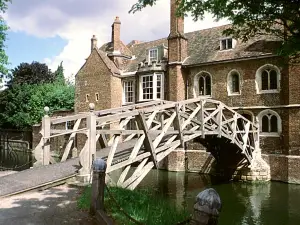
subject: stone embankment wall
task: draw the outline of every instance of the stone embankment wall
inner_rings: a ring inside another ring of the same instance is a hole
[[[165,169],[171,171],[178,171],[197,172],[207,174],[212,174],[215,172],[214,163],[215,159],[210,153],[203,150],[187,150],[186,153],[183,149],[179,149],[172,152],[164,161],[160,163],[160,168]],[[279,181],[291,183],[300,184],[300,156],[294,156],[275,154],[262,154],[262,158],[267,162],[270,167],[270,176],[271,180],[275,181]],[[244,180],[251,180],[250,177],[244,177]],[[237,173],[233,174],[239,176],[244,176],[244,175]],[[265,174],[261,174],[261,176],[266,176]]]

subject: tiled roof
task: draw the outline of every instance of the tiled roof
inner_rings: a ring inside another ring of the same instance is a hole
[[[110,60],[106,53],[104,51],[100,50],[97,49],[97,51],[99,55],[103,61],[107,66],[111,72],[115,75],[120,75],[120,71],[116,66],[114,62]]]
[[[222,32],[230,27],[232,25],[225,25],[192,32],[184,34],[188,40],[188,58],[184,61],[184,65],[190,65],[228,60],[268,55],[273,54],[272,49],[274,50],[278,45],[278,39],[270,36],[263,36],[249,40],[246,44],[238,40],[234,49],[222,51],[219,50],[220,46],[220,40],[223,36]],[[131,43],[124,49],[122,53],[128,55],[128,50],[130,50],[132,56],[137,57],[132,60],[128,60],[125,66],[121,69],[125,72],[132,72],[138,70],[138,63],[145,61],[147,56],[146,49],[163,45],[168,46],[168,41],[166,37],[158,40],[133,44]],[[106,43],[100,49],[107,50],[110,43]]]
[[[188,39],[188,54],[189,58],[184,62],[184,65],[189,65],[222,61],[226,60],[230,60],[243,58],[260,56],[272,54],[272,50],[278,44],[278,40],[273,37],[269,36],[262,36],[252,39],[245,43],[238,40],[234,49],[220,51],[220,39],[223,37],[222,32],[230,27],[232,25],[225,25],[221,26],[198,31],[187,33],[185,34]]]

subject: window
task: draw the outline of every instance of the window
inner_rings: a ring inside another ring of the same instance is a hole
[[[280,71],[276,66],[270,65],[266,65],[259,68],[256,73],[256,85],[257,93],[278,93],[280,89]]]
[[[211,78],[210,74],[206,73],[202,73],[200,77],[199,78],[199,95],[202,96],[211,96]]]
[[[240,90],[240,74],[236,71],[235,70],[231,71],[228,75],[227,80],[227,90],[229,95],[239,95],[241,91]]]
[[[99,101],[99,93],[96,93],[95,96],[95,100],[98,101]]]
[[[279,114],[274,111],[270,110],[264,110],[258,115],[259,119],[260,131],[262,136],[278,136],[281,132],[281,119],[279,115]]]
[[[269,69],[265,69],[262,73],[261,77],[262,83],[262,90],[272,90],[277,89],[277,72],[275,70]]]
[[[89,94],[86,94],[86,102],[89,102]]]
[[[140,79],[140,100],[148,100],[163,99],[163,78],[162,74],[155,74],[157,73],[154,74],[141,76]]]
[[[234,45],[233,41],[234,42],[232,38],[228,38],[220,40],[220,50],[225,50],[234,48],[233,47],[233,43]]]
[[[130,103],[134,103],[135,100],[134,95],[135,95],[134,90],[134,81],[124,81],[123,84],[123,103],[125,104]]]
[[[158,49],[156,48],[154,49],[150,49],[149,52],[149,62],[156,61],[158,60]]]

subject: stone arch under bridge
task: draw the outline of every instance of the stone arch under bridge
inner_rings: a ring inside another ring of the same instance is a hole
[[[78,177],[89,178],[93,158],[100,157],[106,160],[107,166],[106,173],[109,181],[125,188],[134,189],[152,168],[157,168],[159,162],[177,148],[183,147],[185,142],[198,138],[205,140],[214,137],[226,140],[237,147],[235,153],[241,156],[240,164],[255,172],[262,168],[269,169],[267,164],[262,160],[259,145],[259,131],[258,124],[250,121],[218,100],[203,98],[196,98],[178,102],[162,101],[155,101],[117,108],[98,111],[94,111],[93,104],[90,104],[90,112],[69,116],[52,118],[46,115],[43,119],[41,132],[42,137],[34,152],[37,161],[34,165],[47,165],[53,163],[67,161],[75,152],[79,152],[79,158],[80,166]],[[60,150],[51,148],[51,140],[64,136],[65,142]],[[113,172],[122,169],[116,180],[110,176]],[[65,123],[74,124],[72,129],[61,129]],[[75,137],[82,143],[77,145],[78,150],[74,147]],[[54,155],[59,155],[55,160]]]

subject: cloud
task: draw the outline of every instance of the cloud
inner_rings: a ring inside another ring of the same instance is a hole
[[[53,58],[47,58],[43,60],[54,70],[62,60],[65,70],[65,76],[68,77],[77,72],[84,62],[90,51],[90,38],[94,33],[97,37],[99,46],[110,40],[111,30],[111,25],[116,15],[119,16],[122,22],[121,29],[121,38],[125,43],[129,43],[132,39],[147,41],[165,37],[169,34],[169,18],[170,12],[169,0],[160,0],[155,6],[146,8],[141,12],[133,14],[127,14],[130,8],[138,0],[63,0],[25,0],[16,0],[10,5],[5,17],[12,31],[22,31],[41,38],[58,36],[68,41],[67,44],[62,50],[60,54]],[[194,23],[191,18],[186,18],[185,27],[185,31],[188,32],[214,26],[212,18],[208,16],[205,21]],[[218,25],[226,23],[226,21],[220,21]]]

